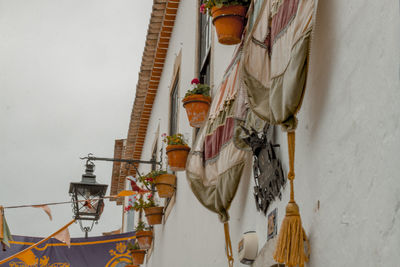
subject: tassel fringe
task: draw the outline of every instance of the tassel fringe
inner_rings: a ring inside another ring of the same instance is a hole
[[[288,179],[290,182],[290,200],[286,208],[286,214],[281,226],[273,258],[279,263],[284,263],[286,266],[293,267],[297,266],[304,267],[304,263],[309,260],[309,252],[310,248],[308,239],[302,225],[301,219],[298,206],[294,200],[294,186],[293,181],[295,177],[294,167],[295,145],[295,132],[288,132],[289,167]],[[306,241],[307,248],[303,245]]]
[[[290,202],[286,209],[286,215],[282,223],[274,255],[274,259],[279,263],[284,263],[290,267],[298,266],[303,267],[305,262],[307,262],[309,258],[309,246],[307,237],[303,228],[300,216],[298,212],[299,210],[297,204],[294,202]],[[305,249],[304,242],[307,242],[307,255]]]

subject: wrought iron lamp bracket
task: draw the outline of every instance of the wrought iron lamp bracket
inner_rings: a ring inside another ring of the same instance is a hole
[[[152,159],[148,161],[138,160],[128,159],[108,158],[100,157],[96,157],[91,153],[89,153],[87,157],[82,157],[79,159],[85,160],[86,158],[86,164],[92,164],[94,165],[93,161],[101,161],[118,162],[127,163],[127,169],[129,169],[132,165],[139,177],[143,177],[140,173],[136,164],[143,164],[158,165],[161,170],[163,166],[162,163],[162,157],[163,147],[161,147],[160,152],[160,161],[156,161],[155,159]],[[146,185],[144,186],[149,190],[154,191],[154,189],[150,188]]]

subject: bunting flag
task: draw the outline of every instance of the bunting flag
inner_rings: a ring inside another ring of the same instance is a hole
[[[54,234],[54,238],[64,243],[68,246],[69,249],[70,247],[71,241],[70,234],[68,228],[65,229],[59,233],[55,235]]]
[[[4,210],[3,206],[0,206],[0,243],[1,241],[3,251],[7,250],[6,249],[6,246],[10,247],[10,246],[9,242],[13,240],[8,226],[4,215]]]
[[[0,267],[19,266],[63,267],[84,266],[103,266],[107,267],[122,266],[129,263],[131,259],[131,255],[127,247],[128,242],[135,238],[135,232],[106,236],[83,238],[70,238],[70,249],[67,242],[63,243],[54,238],[47,239],[47,241],[0,265]],[[41,241],[42,238],[22,236],[13,236],[14,241],[10,241],[10,248],[5,252],[0,253],[0,262],[4,259],[17,253]],[[54,236],[65,240],[70,233],[64,230]]]
[[[51,221],[52,221],[52,216],[51,211],[48,205],[33,205],[32,207],[36,208],[40,208],[43,209],[43,210],[48,216]]]

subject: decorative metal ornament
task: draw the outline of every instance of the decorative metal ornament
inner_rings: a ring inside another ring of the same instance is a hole
[[[266,215],[270,203],[274,201],[277,196],[281,200],[281,190],[284,186],[286,182],[280,161],[277,157],[273,147],[279,146],[271,143],[272,138],[273,126],[266,124],[261,134],[257,133],[253,128],[251,132],[250,131],[242,127],[244,131],[249,135],[242,140],[247,143],[252,149],[254,158],[253,171],[255,182],[254,193],[257,210],[262,212]]]

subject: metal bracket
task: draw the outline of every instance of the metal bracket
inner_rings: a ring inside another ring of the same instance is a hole
[[[161,166],[159,167],[162,168],[162,156],[163,148],[161,148],[161,154],[160,161],[156,161],[155,159],[151,159],[150,161],[137,160],[125,159],[109,158],[99,157],[94,157],[92,153],[89,153],[87,157],[83,157],[79,158],[83,160],[87,159],[87,164],[92,162],[95,161],[100,161],[119,162],[126,163],[128,164],[128,168],[132,165],[140,179],[142,176],[140,173],[136,164],[148,164]],[[149,188],[145,185],[146,188],[154,193],[155,189],[153,188]]]
[[[138,160],[122,159],[112,158],[94,157],[92,153],[89,153],[87,157],[81,157],[80,159],[84,160],[85,159],[88,161],[105,161],[118,162],[122,162],[130,164],[138,163],[141,164],[155,164],[161,166],[162,166],[162,162],[160,161],[152,160],[148,161]]]

